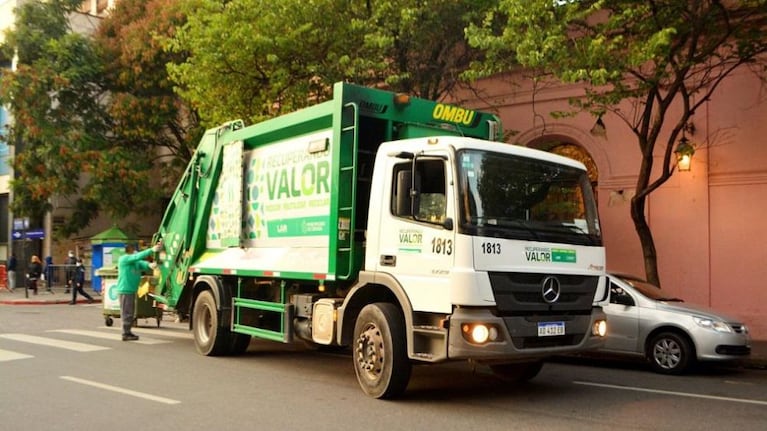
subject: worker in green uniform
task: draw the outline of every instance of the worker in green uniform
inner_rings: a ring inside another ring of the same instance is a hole
[[[152,247],[136,253],[135,247],[129,244],[125,248],[125,255],[121,256],[118,261],[118,274],[116,291],[120,296],[120,311],[122,322],[122,341],[134,341],[139,339],[138,335],[133,334],[131,330],[135,316],[136,300],[137,293],[142,274],[146,271],[154,269],[157,264],[146,260],[152,253],[156,253],[162,250],[162,243],[160,241]]]

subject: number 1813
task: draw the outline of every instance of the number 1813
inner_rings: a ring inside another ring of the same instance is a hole
[[[501,244],[497,242],[485,242],[481,244],[481,246],[483,254],[501,254]]]

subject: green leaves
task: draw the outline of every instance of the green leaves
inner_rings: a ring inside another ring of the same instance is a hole
[[[80,6],[80,2],[71,0],[24,3],[18,10],[15,31],[10,33],[3,48],[5,52],[22,52],[17,71],[3,74],[0,101],[8,106],[15,120],[8,141],[16,143],[13,212],[40,220],[47,211],[54,211],[65,220],[58,228],[61,235],[67,236],[78,231],[100,214],[119,219],[130,213],[141,213],[154,204],[154,212],[160,211],[158,181],[152,181],[158,149],[171,156],[171,163],[157,164],[165,168],[163,178],[175,182],[174,170],[166,168],[185,164],[192,152],[199,132],[195,113],[185,108],[175,95],[165,72],[165,64],[170,58],[154,40],[152,34],[172,34],[171,26],[183,18],[172,13],[174,0],[125,0],[103,24],[96,38],[72,32],[67,14]]]
[[[188,22],[164,43],[172,53],[187,55],[184,59],[167,66],[178,93],[199,111],[206,126],[214,126],[238,117],[255,122],[325,100],[334,82],[346,80],[363,85],[388,84],[391,89],[435,99],[454,89],[460,74],[480,54],[466,45],[462,32],[467,22],[480,19],[493,1],[448,0],[436,3],[412,0],[364,1],[318,0],[282,0],[278,2],[255,0],[235,0],[225,3],[205,0],[183,1],[183,11],[188,17]]]

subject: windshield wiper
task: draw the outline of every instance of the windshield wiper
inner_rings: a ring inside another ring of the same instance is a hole
[[[573,232],[585,235],[590,235],[590,233],[584,229],[579,226],[572,224],[561,224],[563,223],[549,224],[548,223],[541,226],[543,230],[554,231],[563,231]]]
[[[531,237],[537,240],[541,239],[537,231],[525,223],[515,219],[511,219],[495,217],[488,217],[480,216],[475,218],[486,223],[476,226],[480,228],[492,228],[496,229],[500,228],[505,229],[512,229],[524,231],[530,234]]]

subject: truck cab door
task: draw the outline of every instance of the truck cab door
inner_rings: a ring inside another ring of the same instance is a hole
[[[394,275],[407,293],[414,311],[451,312],[449,276],[454,260],[455,231],[452,226],[454,218],[454,197],[450,187],[452,172],[448,167],[448,156],[430,155],[415,156],[410,160],[399,160],[390,166],[389,186],[390,190],[388,207],[383,204],[379,234],[379,255],[376,265],[376,270]]]

